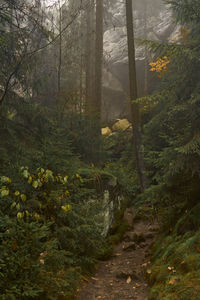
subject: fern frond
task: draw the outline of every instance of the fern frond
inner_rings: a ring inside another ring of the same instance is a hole
[[[199,155],[200,155],[200,134],[198,133],[193,136],[192,141],[191,139],[188,143],[181,147],[175,149],[180,153],[188,155],[191,154],[195,154],[195,153]]]

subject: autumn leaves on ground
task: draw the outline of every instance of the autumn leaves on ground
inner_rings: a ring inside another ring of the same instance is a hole
[[[149,289],[146,279],[146,275],[151,271],[148,269],[149,261],[150,247],[156,235],[158,228],[157,223],[147,220],[142,220],[134,221],[132,211],[130,208],[125,211],[125,217],[129,222],[129,229],[125,233],[121,242],[116,247],[112,256],[109,260],[99,262],[96,272],[93,277],[84,279],[82,288],[78,292],[77,300],[94,300],[98,299],[111,300],[126,300],[130,299],[135,300],[147,300]]]

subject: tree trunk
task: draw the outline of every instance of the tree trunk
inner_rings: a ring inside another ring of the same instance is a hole
[[[140,185],[141,191],[143,192],[146,186],[144,172],[144,162],[143,155],[141,147],[141,122],[140,117],[139,104],[135,101],[137,98],[137,89],[136,72],[135,55],[134,34],[133,23],[133,19],[132,0],[126,0],[126,11],[127,33],[128,48],[129,70],[129,75],[130,91],[131,111],[132,117],[133,133],[134,151],[135,149],[136,164]]]
[[[101,110],[102,90],[102,71],[103,51],[103,0],[97,0],[96,3],[96,40],[95,61],[95,114],[100,128],[101,114]]]
[[[95,69],[95,12],[94,8],[95,8],[94,4],[94,0],[89,0],[88,5],[86,12],[87,29],[86,50],[86,116],[91,117],[94,98],[94,87],[95,81],[94,83]]]
[[[60,0],[58,1],[59,7],[59,49],[58,66],[58,93],[60,93],[61,87],[61,74],[62,58],[62,9],[61,5]]]
[[[147,47],[145,44],[145,54],[144,71],[144,96],[147,96],[148,92],[148,54]],[[147,4],[148,6],[147,0],[145,0],[144,5],[144,38],[146,41],[147,37],[147,8],[148,10]]]

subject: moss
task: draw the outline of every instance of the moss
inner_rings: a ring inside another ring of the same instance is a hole
[[[109,240],[112,244],[113,245],[115,245],[121,241],[125,232],[128,230],[129,226],[129,224],[127,222],[123,221],[122,221],[120,225],[118,227],[114,234],[110,235]]]

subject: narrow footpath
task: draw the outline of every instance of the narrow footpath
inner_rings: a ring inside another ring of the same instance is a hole
[[[95,300],[99,299],[106,300],[147,300],[149,288],[145,279],[148,268],[150,251],[150,247],[154,240],[158,229],[157,225],[145,220],[141,220],[134,223],[134,226],[130,228],[130,230],[126,232],[121,243],[117,245],[112,257],[106,261],[100,262],[96,273],[85,285],[81,291],[80,289],[77,300]]]

